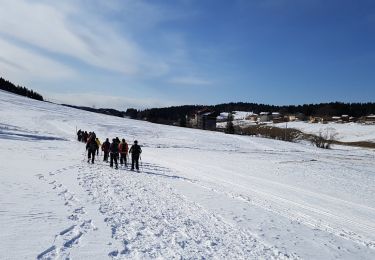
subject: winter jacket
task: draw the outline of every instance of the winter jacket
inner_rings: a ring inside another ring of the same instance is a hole
[[[111,151],[110,150],[110,145],[111,145],[109,141],[105,141],[102,145],[101,147],[102,151],[107,152]]]
[[[101,148],[101,144],[99,139],[97,138],[96,137],[96,142],[99,148],[100,146]]]
[[[119,148],[119,152],[122,154],[127,154],[129,149],[128,150],[128,145],[125,141],[125,143],[121,142],[118,147]]]
[[[92,141],[96,142],[96,135],[95,134],[91,134],[88,136],[87,143],[90,143]]]
[[[90,139],[90,142],[89,140],[86,146],[86,149],[88,149],[92,151],[94,151],[98,149],[98,146],[95,140],[96,139],[91,138],[93,139]]]
[[[118,147],[118,143],[116,142],[112,142],[110,146],[110,152],[114,154],[117,154],[119,151]]]
[[[133,144],[129,151],[129,153],[131,153],[133,155],[140,155],[142,153],[142,149],[141,148],[138,144]]]

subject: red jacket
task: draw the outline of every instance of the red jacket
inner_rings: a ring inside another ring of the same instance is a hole
[[[119,152],[123,154],[127,154],[128,152],[128,144],[126,142],[124,143],[121,142],[118,147],[119,148]]]

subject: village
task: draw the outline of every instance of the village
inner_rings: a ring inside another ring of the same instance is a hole
[[[233,121],[234,125],[241,127],[252,125],[262,125],[273,124],[271,125],[290,122],[303,122],[313,124],[322,124],[335,123],[339,124],[352,123],[356,123],[364,125],[375,125],[375,115],[373,114],[357,118],[348,115],[334,116],[307,116],[302,113],[290,114],[282,114],[279,112],[262,112],[258,114],[251,112],[240,111],[228,112],[223,112],[219,114],[209,109],[205,108],[196,112],[193,116],[187,118],[186,122],[188,127],[197,128],[205,130],[220,130],[224,129],[229,121]]]

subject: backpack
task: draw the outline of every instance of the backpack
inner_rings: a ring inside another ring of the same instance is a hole
[[[98,146],[96,142],[95,139],[91,139],[89,142],[89,147],[91,150],[95,150],[99,147]]]
[[[135,144],[134,144],[131,149],[132,154],[138,154],[138,156],[141,152],[141,147],[139,145]]]
[[[111,145],[111,149],[110,147],[112,153],[118,153],[119,151],[117,142],[113,142]]]

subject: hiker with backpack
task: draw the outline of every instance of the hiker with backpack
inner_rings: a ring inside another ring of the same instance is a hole
[[[80,141],[82,140],[82,133],[83,133],[80,128],[77,133],[77,140]]]
[[[119,150],[118,148],[119,144],[116,139],[113,139],[111,144],[110,145],[110,167],[113,168],[113,163],[115,163],[115,168],[118,169],[118,156]]]
[[[88,162],[90,162],[90,158],[93,165],[94,163],[96,150],[98,149],[98,145],[97,145],[95,133],[91,133],[90,137],[87,142],[86,147],[87,152],[88,150]]]
[[[95,140],[98,146],[97,150],[96,151],[97,157],[99,154],[99,148],[101,147],[101,143],[99,139],[100,138],[96,138]]]
[[[127,166],[127,157],[128,149],[128,145],[125,140],[126,139],[122,139],[122,141],[119,145],[120,159],[120,161],[121,167],[124,163],[126,168]]]
[[[106,138],[106,141],[102,144],[101,148],[104,154],[104,156],[103,161],[108,162],[108,160],[110,149],[110,143],[108,138]]]
[[[132,163],[131,170],[134,170],[134,165],[139,172],[139,162],[140,154],[142,153],[142,149],[141,148],[138,144],[138,141],[136,140],[135,139],[134,143],[130,149],[128,153],[132,155]]]
[[[88,131],[84,131],[82,135],[82,142],[87,143],[88,139],[88,135],[89,136],[87,132]]]

